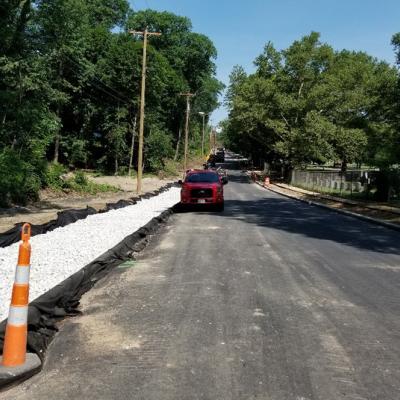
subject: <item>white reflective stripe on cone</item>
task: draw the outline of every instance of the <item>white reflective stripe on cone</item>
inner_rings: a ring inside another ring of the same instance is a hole
[[[28,306],[15,306],[11,305],[9,310],[8,323],[9,324],[16,326],[24,325],[27,324],[28,310]]]
[[[30,266],[17,266],[16,269],[15,279],[14,283],[19,284],[27,284],[29,283],[30,271]]]

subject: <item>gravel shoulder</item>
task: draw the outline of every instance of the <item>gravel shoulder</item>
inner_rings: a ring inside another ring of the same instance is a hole
[[[152,219],[176,204],[179,200],[180,194],[180,188],[173,187],[168,190],[148,199],[143,199],[135,204],[118,209],[92,215],[68,225],[43,234],[33,236],[30,241],[32,248],[32,269],[30,277],[30,302],[35,299],[75,273],[104,253],[118,244],[126,237],[145,225]],[[19,243],[15,243],[9,246],[0,249],[0,273],[2,277],[0,288],[0,299],[10,299],[15,270],[15,264]],[[6,318],[9,305],[6,301],[0,304],[0,321]]]
[[[57,217],[57,212],[70,209],[81,209],[89,206],[99,210],[105,207],[107,203],[113,203],[123,199],[128,199],[135,196],[136,192],[136,178],[113,176],[102,176],[100,177],[90,177],[90,179],[97,183],[105,183],[121,189],[117,192],[106,192],[95,195],[85,195],[57,193],[46,191],[41,192],[41,200],[26,207],[16,207],[9,209],[4,209],[0,210],[0,233],[4,232],[12,228],[16,223],[23,222],[29,222],[33,224],[44,224]],[[177,179],[166,179],[162,180],[155,177],[143,178],[143,193],[155,190]]]

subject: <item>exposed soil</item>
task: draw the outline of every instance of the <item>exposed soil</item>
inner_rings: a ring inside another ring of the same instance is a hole
[[[29,222],[33,224],[42,224],[56,218],[59,211],[70,209],[80,209],[89,206],[98,210],[104,208],[107,203],[112,203],[122,199],[128,199],[136,195],[136,178],[121,176],[102,176],[100,177],[88,177],[95,182],[111,185],[120,189],[118,192],[105,192],[94,195],[85,195],[77,193],[54,192],[48,189],[41,191],[39,201],[24,207],[18,206],[0,210],[0,233],[6,231],[14,226],[14,224],[21,222]],[[155,190],[169,182],[176,180],[172,178],[162,180],[156,177],[143,178],[142,187],[142,192],[144,193]]]

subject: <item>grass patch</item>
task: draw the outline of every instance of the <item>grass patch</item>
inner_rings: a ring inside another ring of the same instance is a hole
[[[137,262],[138,261],[133,260],[129,260],[119,265],[118,268],[124,269],[128,268],[132,268],[132,267],[136,266]]]
[[[353,191],[353,192],[346,190],[334,189],[330,189],[322,187],[314,187],[306,185],[296,184],[291,184],[291,186],[297,187],[306,190],[322,194],[346,199],[361,200],[368,201],[372,201],[372,197],[375,191],[371,191],[368,193],[364,191],[356,192],[358,191]]]
[[[90,194],[94,195],[99,193],[108,192],[117,192],[121,190],[111,185],[105,184],[100,184],[89,181],[88,182],[87,184],[83,184],[75,182],[75,180],[71,179],[66,182],[65,189],[69,189],[75,192],[77,192],[83,194]]]
[[[81,171],[77,171],[73,178],[67,180],[65,183],[68,188],[76,192],[81,193],[85,193],[94,195],[98,193],[107,192],[117,192],[120,190],[112,185],[104,184],[100,184],[90,181],[85,174]]]
[[[86,174],[82,171],[78,171],[74,174],[67,174],[65,168],[59,164],[53,164],[49,166],[46,178],[47,186],[54,191],[61,191],[66,192],[71,191],[82,194],[89,194],[93,195],[105,192],[117,192],[121,190],[109,184],[100,184],[89,180]]]

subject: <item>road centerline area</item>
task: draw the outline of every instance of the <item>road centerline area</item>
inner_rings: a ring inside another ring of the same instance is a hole
[[[5,393],[2,398],[7,399],[59,399],[239,399],[325,399],[398,399],[400,391],[400,339],[399,333],[400,285],[400,233],[280,196],[251,184],[243,173],[231,170],[225,192],[225,212],[195,211],[175,214],[134,263],[115,270],[82,298],[82,316],[65,320],[51,346],[42,373]]]

